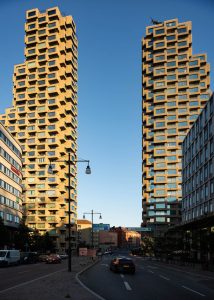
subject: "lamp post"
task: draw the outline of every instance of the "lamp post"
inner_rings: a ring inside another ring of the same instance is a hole
[[[71,254],[72,256],[71,249],[71,165],[73,165],[80,162],[87,163],[87,166],[85,172],[87,174],[91,174],[91,169],[89,165],[90,160],[83,160],[85,159],[77,160],[72,160],[71,158],[71,154],[69,151],[68,156],[68,160],[62,160],[64,161],[58,160],[56,161],[59,162],[67,162],[68,164],[68,272],[71,272]],[[48,169],[48,173],[53,174],[53,168],[51,164],[51,162]]]
[[[93,232],[94,234],[93,229],[93,216],[96,214],[100,215],[99,218],[100,219],[102,219],[102,217],[101,213],[97,212],[94,212],[93,210],[90,212],[83,213],[83,217],[85,220],[85,215],[88,214],[90,214],[92,219],[92,231],[91,240],[92,248],[94,248],[94,243]]]

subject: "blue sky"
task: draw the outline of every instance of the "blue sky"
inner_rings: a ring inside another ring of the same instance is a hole
[[[82,163],[78,165],[78,217],[82,217],[83,212],[95,211],[102,213],[103,218],[102,222],[117,226],[140,226],[141,220],[141,40],[145,33],[145,27],[150,25],[150,17],[161,21],[167,19],[178,18],[180,22],[192,20],[193,28],[193,54],[207,52],[209,62],[211,66],[211,82],[213,82],[214,54],[214,39],[213,34],[214,4],[213,0],[102,0],[9,0],[0,0],[0,34],[1,38],[0,59],[0,113],[3,113],[5,108],[11,106],[12,94],[12,81],[13,65],[24,61],[24,33],[25,11],[36,7],[41,10],[58,5],[63,14],[72,15],[76,24],[79,43],[79,66],[78,73],[79,77],[78,108],[78,153],[80,158],[90,159],[92,171],[90,177],[84,174],[85,167]],[[95,215],[94,222],[100,221]]]

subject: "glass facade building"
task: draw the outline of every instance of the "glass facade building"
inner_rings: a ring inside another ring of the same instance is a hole
[[[210,216],[214,214],[214,96],[213,94],[190,130],[183,142],[182,149],[183,155],[182,186],[183,195],[182,204],[182,223],[188,223],[199,219],[205,216]]]

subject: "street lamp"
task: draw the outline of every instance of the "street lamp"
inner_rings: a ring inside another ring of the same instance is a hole
[[[102,217],[101,213],[97,212],[94,212],[93,210],[90,212],[83,213],[83,217],[85,220],[85,215],[88,214],[90,214],[92,218],[92,231],[91,240],[92,248],[94,248],[94,245],[93,232],[94,234],[93,229],[93,217],[96,213],[97,214],[99,215],[99,219],[102,219]]]
[[[68,160],[62,160],[64,161],[58,160],[56,161],[59,162],[67,162],[68,164],[68,218],[69,216],[68,225],[68,271],[71,272],[71,165],[73,165],[80,162],[87,163],[87,166],[85,172],[87,174],[91,174],[91,169],[89,165],[90,160],[83,160],[85,159],[77,160],[72,160],[71,157],[71,153],[68,153]],[[51,164],[51,162],[48,168],[48,172],[49,174],[53,174],[53,168]]]

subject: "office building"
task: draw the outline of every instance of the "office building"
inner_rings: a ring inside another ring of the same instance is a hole
[[[192,27],[191,22],[179,23],[177,19],[161,22],[153,21],[153,25],[146,27],[146,35],[142,41],[142,143],[142,205],[143,209],[142,218],[142,226],[148,226],[153,228],[157,231],[161,228],[166,228],[170,225],[178,224],[180,220],[180,213],[182,194],[182,178],[181,173],[182,165],[181,161],[182,155],[181,144],[189,129],[196,119],[209,98],[210,92],[209,93],[210,81],[209,76],[210,68],[208,63],[206,54],[200,54],[196,55],[192,53]]]
[[[38,230],[40,234],[49,233],[56,242],[56,250],[62,253],[66,251],[66,224],[68,224],[68,168],[66,162],[70,151],[72,160],[76,160],[77,145],[76,141],[77,135],[76,131],[77,127],[77,41],[75,24],[71,16],[63,16],[56,6],[41,12],[37,9],[33,9],[26,12],[25,34],[25,62],[15,66],[13,78],[13,103],[12,108],[7,108],[5,114],[1,115],[0,119],[22,146],[23,154],[23,180],[24,192],[23,207],[27,225],[31,228]],[[71,222],[76,223],[77,202],[76,193],[76,167],[75,162],[71,169]],[[48,174],[48,168],[51,163],[53,174]]]
[[[214,97],[213,94],[183,141],[183,152],[182,189],[183,193],[182,204],[182,224],[195,221],[204,217],[214,217]]]
[[[17,228],[19,225],[22,218],[22,188],[21,184],[22,176],[22,160],[21,162],[22,155],[22,151],[20,146],[17,142],[7,130],[0,122],[0,216],[4,223],[4,225],[11,229]]]

